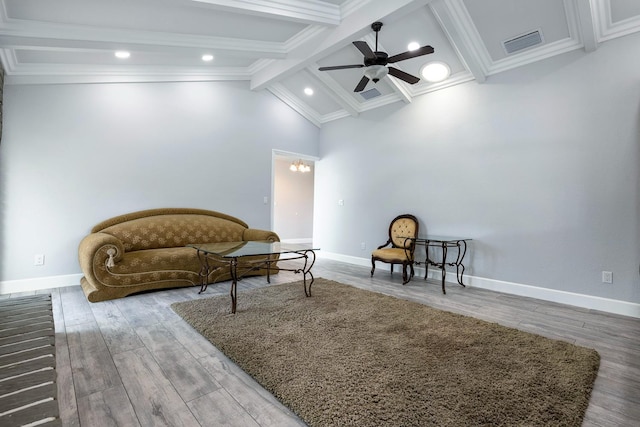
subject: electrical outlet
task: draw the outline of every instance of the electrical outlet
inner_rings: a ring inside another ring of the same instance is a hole
[[[602,283],[612,284],[612,272],[608,271],[602,271]]]
[[[340,206],[344,206],[344,201],[345,200],[341,199],[339,200],[338,201],[338,205]]]
[[[361,250],[365,250],[366,248],[366,244],[367,243],[363,242],[361,244]]]
[[[37,266],[43,266],[45,263],[45,255],[43,254],[38,254],[34,255],[34,265]]]

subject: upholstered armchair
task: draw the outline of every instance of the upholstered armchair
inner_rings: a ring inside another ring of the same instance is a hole
[[[371,276],[373,276],[375,269],[375,262],[379,261],[391,264],[390,269],[392,274],[394,269],[394,264],[401,264],[403,269],[403,285],[410,281],[414,274],[414,262],[415,240],[418,234],[419,225],[416,217],[409,214],[403,214],[394,218],[390,224],[388,241],[372,252],[372,263]],[[407,267],[410,267],[410,275],[407,274]]]

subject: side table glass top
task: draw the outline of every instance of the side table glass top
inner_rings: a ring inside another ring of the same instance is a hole
[[[440,242],[451,242],[466,241],[470,241],[474,239],[463,237],[452,236],[434,235],[427,235],[425,236],[419,236],[418,235],[417,240],[422,241],[429,240],[427,241]]]
[[[259,241],[244,241],[242,242],[228,242],[212,243],[192,244],[186,245],[202,252],[224,258],[234,258],[246,256],[253,256],[294,253],[306,251],[313,251],[320,250],[310,245],[302,244],[291,244],[279,242]]]

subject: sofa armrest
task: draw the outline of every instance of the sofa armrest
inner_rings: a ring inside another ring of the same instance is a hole
[[[95,269],[98,268],[104,269],[106,265],[112,266],[121,258],[125,251],[123,243],[117,238],[109,234],[98,232],[87,235],[80,243],[78,255],[80,266],[86,278],[91,282],[96,281]]]
[[[266,230],[254,229],[248,228],[243,231],[243,241],[263,241],[278,242],[280,241],[279,237],[275,232]]]

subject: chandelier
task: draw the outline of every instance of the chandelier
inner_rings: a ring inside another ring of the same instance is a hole
[[[301,159],[296,161],[291,163],[289,169],[294,172],[303,172],[303,173],[312,171],[309,165],[304,163]]]

